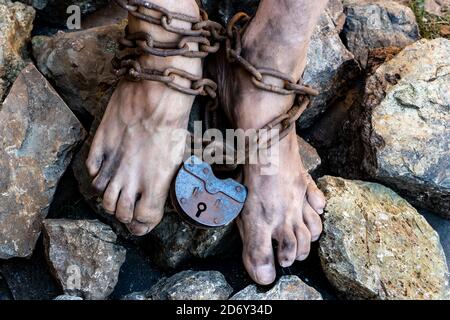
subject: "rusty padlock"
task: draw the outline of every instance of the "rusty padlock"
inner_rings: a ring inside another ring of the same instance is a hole
[[[210,165],[202,161],[197,156],[191,156],[182,165],[175,178],[171,188],[171,199],[175,208],[182,217],[188,222],[200,228],[212,228],[221,227],[227,225],[235,219],[241,213],[247,197],[247,188],[233,179],[229,179],[223,180],[216,178]]]

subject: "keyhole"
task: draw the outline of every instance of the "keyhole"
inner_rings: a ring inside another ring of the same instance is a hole
[[[196,215],[197,218],[200,217],[201,214],[207,210],[207,205],[205,203],[201,202],[202,203],[199,203],[197,207],[198,209],[198,211]]]

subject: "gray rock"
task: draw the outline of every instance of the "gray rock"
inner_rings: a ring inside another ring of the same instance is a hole
[[[193,258],[205,258],[222,254],[235,245],[237,237],[233,224],[221,228],[213,229],[200,229],[192,226],[182,220],[177,213],[167,209],[164,217],[161,223],[150,233],[149,238],[150,249],[149,252],[152,260],[162,268],[175,268],[179,267],[185,262]]]
[[[364,69],[366,67],[370,50],[379,48],[390,47],[397,47],[402,48],[420,39],[419,30],[413,11],[408,7],[393,1],[388,1],[382,0],[376,1],[344,0],[345,12],[347,17],[343,33],[346,44],[349,49]]]
[[[234,295],[230,300],[322,300],[321,294],[311,287],[304,283],[301,279],[296,276],[290,275],[292,276],[282,276],[271,289],[265,290],[255,285],[251,285]]]
[[[28,300],[51,300],[62,293],[56,282],[50,273],[45,255],[43,246],[38,245],[30,258],[24,259],[11,259],[1,262],[0,268],[0,272],[7,285],[7,291],[13,300]],[[3,291],[2,285],[0,280],[0,291]]]
[[[0,113],[0,259],[6,259],[16,257],[28,257],[32,253],[40,233],[41,223],[46,216],[57,185],[60,178],[70,163],[75,147],[83,140],[85,133],[80,123],[46,80],[31,63],[20,73],[2,107]]]
[[[84,300],[80,297],[67,295],[61,295],[52,300],[67,301],[77,301]]]
[[[450,61],[450,40],[442,39],[422,40],[406,48],[395,58],[384,64],[368,79],[366,86],[366,94],[363,119],[364,125],[362,137],[365,145],[364,164],[370,176],[391,186],[405,195],[415,204],[441,214],[450,219],[450,132],[449,128],[450,118],[450,67],[446,62]]]
[[[344,11],[344,8],[342,0],[328,0],[327,12],[330,16],[332,18],[333,22],[336,27],[336,31],[339,33],[341,32],[344,26],[346,18]]]
[[[35,15],[35,11],[30,7],[20,3],[7,0],[0,0],[0,84],[0,101],[2,101],[5,94],[20,72],[26,65],[24,61],[26,54],[25,52],[27,44],[30,39],[33,26],[33,22]]]
[[[420,214],[407,202],[391,190],[378,184],[327,176],[319,179],[319,186],[327,198],[327,204],[324,215],[324,231],[320,241],[319,253],[322,266],[328,279],[335,288],[347,298],[356,299],[444,299],[449,296],[448,269],[445,256],[437,234]]]
[[[233,291],[230,285],[226,282],[225,278],[220,272],[214,271],[183,271],[169,278],[163,278],[148,291],[139,293],[135,293],[128,295],[123,299],[127,300],[226,300]]]
[[[55,84],[56,88],[72,110],[86,118],[100,121],[109,100],[118,81],[117,77],[111,73],[111,62],[118,47],[117,41],[122,36],[124,24],[115,24],[107,26],[89,29],[83,31],[66,33],[60,32],[51,37],[43,36],[34,37],[32,41],[33,47],[33,55],[37,62],[37,66],[42,73]]]
[[[327,110],[327,107],[338,97],[344,93],[349,80],[355,78],[359,71],[358,65],[353,56],[347,49],[342,42],[339,36],[339,30],[328,10],[322,16],[311,41],[308,53],[307,64],[303,77],[305,83],[315,88],[320,92],[319,96],[313,98],[309,107],[302,115],[298,122],[299,126],[303,129],[311,126],[315,119]]]
[[[117,235],[109,227],[95,220],[76,220],[57,219],[44,221],[44,241],[46,253],[52,273],[67,295],[78,296],[88,300],[98,300],[107,298],[112,292],[117,283],[120,269],[125,260],[126,250],[122,247],[116,244]]]

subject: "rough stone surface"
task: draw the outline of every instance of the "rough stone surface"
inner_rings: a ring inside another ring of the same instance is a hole
[[[90,300],[105,299],[111,294],[117,282],[121,266],[125,260],[126,250],[122,247],[116,244],[117,237],[110,227],[95,220],[76,220],[55,219],[44,221],[44,242],[47,256],[51,270],[53,274],[67,295],[78,296]]]
[[[313,288],[304,283],[301,279],[296,276],[284,276],[277,281],[277,282],[271,289],[267,290],[262,289],[256,285],[251,285],[234,295],[230,300],[322,300],[321,294]]]
[[[40,241],[36,247],[31,257],[27,259],[10,259],[6,261],[2,261],[0,265],[0,272],[7,285],[8,292],[13,300],[51,300],[61,294],[61,290],[51,274],[49,270],[45,255],[43,246]],[[0,289],[2,286],[0,282]]]
[[[336,25],[331,15],[328,10],[322,16],[315,32],[312,37],[308,53],[307,64],[303,77],[305,83],[319,90],[320,95],[313,98],[309,107],[302,115],[298,123],[301,129],[311,126],[315,119],[324,112],[331,103],[338,97],[344,93],[347,83],[357,75],[359,71],[357,64],[352,54],[347,50],[339,36],[339,26]]]
[[[226,300],[232,294],[233,290],[220,272],[214,271],[202,271],[198,272],[194,271],[183,271],[169,278],[163,278],[148,291],[139,293],[135,293],[128,295],[123,299],[127,300]]]
[[[124,24],[116,24],[82,31],[68,33],[60,32],[51,37],[43,36],[34,37],[32,41],[33,47],[33,53],[40,71],[55,84],[56,88],[72,110],[90,120],[101,118],[117,82],[117,77],[111,73],[111,61],[117,49],[117,41],[122,36]]]
[[[414,13],[410,8],[395,2],[382,0],[376,1],[345,0],[345,13],[347,17],[343,32],[345,41],[349,49],[360,63],[363,68],[367,67],[367,62],[370,50],[378,48],[391,47],[398,47],[402,48],[420,39],[419,30]]]
[[[31,63],[20,73],[2,107],[0,111],[0,258],[5,259],[16,257],[30,257],[40,233],[41,222],[46,216],[58,182],[71,160],[74,149],[84,137],[85,133],[80,123],[50,85]]]
[[[36,9],[38,13],[40,18],[46,22],[47,24],[64,27],[66,26],[67,19],[74,13],[73,11],[67,12],[69,6],[74,5],[80,7],[80,13],[83,15],[94,12],[96,10],[108,4],[110,0],[18,0],[32,6]]]
[[[437,234],[420,214],[407,202],[391,190],[378,184],[327,176],[319,179],[319,186],[326,196],[327,204],[324,215],[324,232],[321,238],[319,253],[323,269],[332,285],[347,298],[366,299],[443,299],[448,297],[448,269],[444,253]]]
[[[0,102],[19,73],[26,65],[23,58],[26,58],[26,45],[30,39],[33,22],[35,15],[35,11],[30,7],[20,3],[7,0],[0,0],[0,84]]]
[[[379,67],[372,77],[367,80],[366,90],[363,138],[365,146],[365,167],[372,177],[395,188],[410,199],[413,203],[450,218],[450,80],[450,40],[442,39],[422,40],[406,48],[393,59]]]
[[[162,221],[149,235],[149,252],[154,262],[162,268],[175,268],[179,267],[185,262],[193,258],[205,258],[226,253],[226,249],[230,249],[237,246],[236,242],[237,236],[233,224],[217,229],[199,229],[188,224],[181,219],[178,214],[167,209],[164,217]]]

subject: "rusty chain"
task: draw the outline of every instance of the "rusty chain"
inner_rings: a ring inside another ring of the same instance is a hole
[[[127,11],[132,16],[143,21],[160,26],[167,31],[181,36],[179,41],[173,42],[166,42],[156,41],[148,32],[140,32],[130,33],[127,26],[125,30],[125,37],[120,40],[121,47],[125,49],[123,56],[117,56],[113,61],[113,66],[117,75],[126,77],[132,81],[150,80],[160,82],[177,91],[190,95],[210,96],[214,100],[206,110],[211,112],[217,109],[217,84],[213,81],[176,68],[171,68],[161,71],[142,67],[137,58],[144,54],[162,57],[181,56],[192,58],[204,58],[210,53],[216,53],[220,48],[221,43],[225,41],[227,60],[231,63],[236,63],[251,75],[253,84],[258,88],[262,90],[282,95],[296,95],[296,103],[289,111],[281,115],[266,125],[261,129],[268,129],[271,135],[263,140],[258,140],[258,148],[269,148],[275,143],[274,138],[277,132],[279,141],[286,137],[295,127],[296,122],[310,103],[310,96],[318,96],[318,91],[301,83],[296,83],[295,79],[277,70],[266,68],[257,68],[242,56],[242,37],[251,19],[247,14],[240,12],[231,19],[225,28],[219,23],[209,20],[206,12],[202,10],[199,18],[171,11],[145,0],[115,0],[118,5]],[[263,82],[265,75],[283,81],[283,87]],[[180,28],[172,25],[173,19],[191,23],[191,28]],[[185,87],[175,83],[176,77],[191,81],[191,87]],[[141,12],[140,8],[148,9],[160,14],[158,18]],[[189,43],[198,43],[199,51],[190,50]]]
[[[220,42],[224,40],[225,36],[220,34],[223,28],[220,24],[209,20],[206,12],[202,11],[200,18],[170,11],[146,0],[115,0],[118,5],[127,11],[132,16],[138,19],[161,27],[167,31],[181,36],[179,41],[173,42],[156,41],[148,32],[139,32],[131,33],[127,25],[124,36],[119,42],[123,50],[124,54],[115,57],[113,61],[113,67],[117,76],[125,76],[128,80],[135,81],[147,80],[160,82],[175,90],[188,95],[196,95],[209,96],[214,99],[216,98],[217,83],[177,68],[168,68],[162,71],[142,67],[137,58],[145,54],[161,57],[182,56],[190,58],[204,58],[210,53],[216,53],[220,48]],[[172,26],[173,19],[193,24],[190,29]],[[177,77],[191,82],[191,87],[184,87],[175,82]],[[161,16],[158,18],[140,11],[141,8],[150,9]],[[190,50],[189,44],[198,43],[199,51]]]
[[[251,75],[253,84],[258,88],[262,90],[282,95],[296,95],[296,101],[293,107],[286,113],[281,115],[263,127],[262,129],[278,129],[278,137],[279,141],[286,137],[295,127],[296,122],[309,105],[310,101],[310,96],[316,96],[320,93],[316,90],[299,82],[297,84],[293,78],[277,70],[266,68],[257,68],[242,56],[242,36],[246,29],[251,19],[246,13],[240,12],[233,17],[229,22],[226,29],[227,36],[226,43],[226,48],[227,60],[232,63],[236,63],[239,65]],[[274,131],[272,131],[272,136],[258,142],[259,147],[269,148],[273,145]],[[284,85],[280,86],[265,83],[263,80],[264,76],[269,76],[281,80]]]

